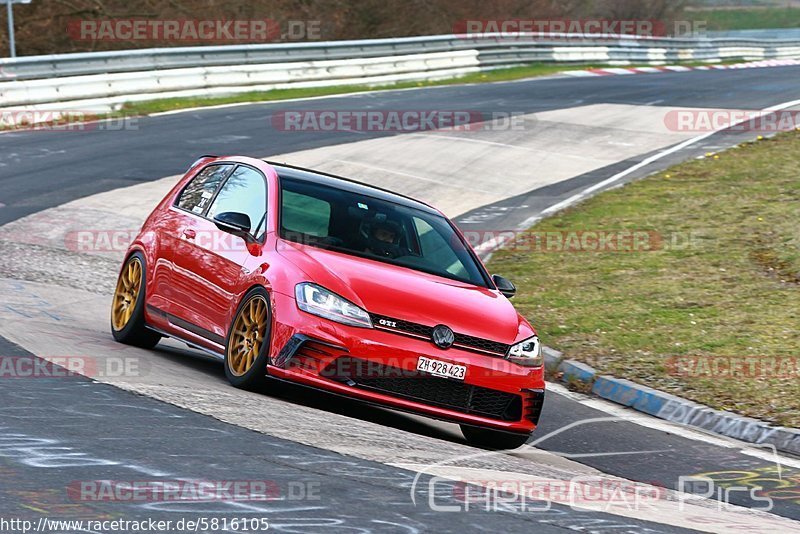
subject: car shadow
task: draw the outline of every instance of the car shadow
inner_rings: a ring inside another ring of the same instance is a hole
[[[271,378],[265,386],[256,391],[257,393],[302,406],[357,419],[433,438],[463,444],[467,444],[455,424],[441,422],[373,405],[314,388]],[[177,347],[161,343],[154,349],[153,354],[178,362],[204,374],[211,380],[228,385],[224,372],[223,363],[212,356],[188,347]],[[444,424],[452,429],[444,429]]]

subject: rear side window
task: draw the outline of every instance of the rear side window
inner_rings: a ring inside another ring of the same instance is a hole
[[[331,217],[331,206],[327,201],[297,192],[284,189],[282,193],[282,226],[285,231],[316,237],[328,237]]]
[[[249,216],[251,224],[251,232],[257,239],[263,234],[265,227],[267,194],[265,177],[259,172],[246,166],[239,166],[228,179],[220,190],[209,211],[208,217],[213,219],[215,215],[226,212],[236,212],[243,213]]]
[[[193,178],[183,191],[178,201],[177,206],[182,209],[198,214],[203,213],[213,197],[215,192],[224,178],[230,171],[233,165],[229,164],[222,165],[213,165],[205,168]]]

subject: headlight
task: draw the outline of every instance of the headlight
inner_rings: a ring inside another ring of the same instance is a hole
[[[363,309],[343,298],[315,284],[305,282],[297,285],[295,291],[296,300],[298,308],[306,312],[341,323],[353,326],[368,328],[372,328],[372,323],[368,313]]]
[[[536,335],[530,338],[514,345],[509,350],[507,356],[508,360],[523,366],[530,367],[539,367],[543,365],[543,358],[540,340]]]

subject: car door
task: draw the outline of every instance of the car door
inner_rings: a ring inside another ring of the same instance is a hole
[[[206,210],[192,221],[193,236],[182,239],[182,250],[177,250],[173,261],[175,272],[176,301],[182,318],[187,323],[177,325],[220,345],[224,344],[229,318],[237,304],[235,300],[239,292],[239,283],[244,273],[244,266],[251,253],[244,239],[219,230],[213,220],[214,216],[227,212],[237,212],[247,214],[251,221],[251,233],[256,240],[262,240],[266,221],[267,191],[266,177],[259,171],[246,165],[237,165],[214,194]]]
[[[200,289],[194,271],[200,270],[203,261],[201,251],[195,246],[195,239],[213,198],[226,178],[236,168],[234,163],[209,165],[198,172],[182,191],[175,203],[168,211],[168,224],[164,225],[160,234],[162,257],[169,266],[169,276],[160,293],[164,303],[163,309],[159,304],[160,311],[166,312],[169,321],[181,327],[186,327],[184,323],[195,324],[199,321],[190,297]]]

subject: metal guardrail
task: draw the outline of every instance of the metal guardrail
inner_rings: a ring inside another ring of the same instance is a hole
[[[770,39],[742,37],[710,38],[655,38],[528,34],[511,37],[491,33],[478,38],[453,35],[329,42],[168,48],[37,56],[0,59],[0,107],[102,99],[107,104],[133,97],[137,99],[194,94],[211,94],[278,87],[359,83],[366,84],[450,76],[477,70],[539,62],[555,62],[631,64],[653,64],[680,61],[710,62],[733,59],[760,59],[800,57],[800,39]]]
[[[735,37],[690,39],[686,38],[580,37],[565,35],[548,36],[531,34],[520,38],[506,38],[499,34],[490,34],[480,38],[471,38],[449,35],[386,39],[280,44],[186,47],[145,49],[121,51],[34,56],[0,59],[0,78],[22,80],[96,74],[199,67],[365,58],[477,49],[487,56],[499,56],[508,51],[527,51],[526,57],[533,57],[542,61],[555,61],[549,53],[555,48],[607,47],[617,50],[620,58],[645,49],[662,48],[675,52],[688,49],[708,52],[702,59],[713,56],[715,50],[721,48],[765,48],[765,58],[777,57],[775,50],[788,46],[800,46],[800,35],[793,39],[772,39]]]

